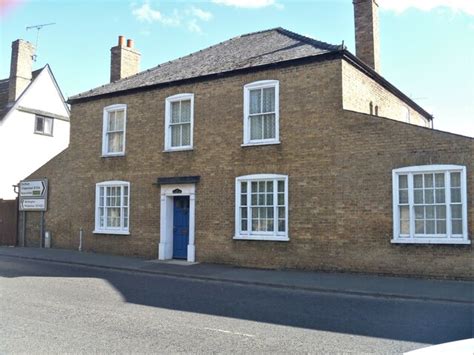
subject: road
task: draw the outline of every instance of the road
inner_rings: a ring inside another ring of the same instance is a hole
[[[399,353],[433,344],[472,337],[472,305],[465,304],[393,299],[322,293],[186,279],[43,262],[0,257],[0,353],[159,353],[187,352],[192,353],[258,353],[265,352],[288,353],[331,353],[338,352],[369,353]]]

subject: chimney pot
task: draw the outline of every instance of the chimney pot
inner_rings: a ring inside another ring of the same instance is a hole
[[[125,37],[121,35],[118,38],[118,46],[122,46],[120,47],[124,46],[125,41]]]
[[[132,48],[133,48],[134,44],[134,41],[131,39],[127,39],[127,47]]]

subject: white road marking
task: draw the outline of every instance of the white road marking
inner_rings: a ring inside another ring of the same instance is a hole
[[[255,335],[243,333],[235,332],[227,330],[212,328],[205,327],[204,329],[207,330],[219,332],[227,334],[237,335],[240,336],[251,337],[255,337]]]

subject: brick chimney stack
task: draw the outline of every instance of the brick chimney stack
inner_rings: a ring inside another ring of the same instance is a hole
[[[379,30],[378,7],[376,0],[353,0],[354,9],[355,29],[356,56],[379,73],[380,70],[380,51]]]
[[[13,102],[17,100],[30,83],[32,78],[32,66],[33,56],[35,53],[35,49],[32,43],[19,39],[12,43],[11,64],[9,82],[8,102]]]
[[[111,82],[119,80],[130,76],[138,73],[140,68],[140,53],[133,48],[133,40],[129,39],[125,42],[124,36],[118,36],[118,45],[111,48],[111,63],[110,80]]]

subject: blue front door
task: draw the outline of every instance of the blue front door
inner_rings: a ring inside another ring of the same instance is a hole
[[[189,196],[175,196],[174,199],[173,227],[173,258],[180,259],[187,259],[187,248],[189,241]]]

